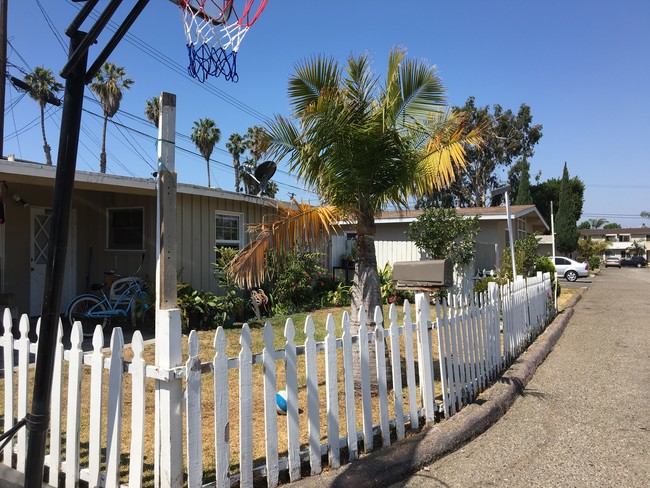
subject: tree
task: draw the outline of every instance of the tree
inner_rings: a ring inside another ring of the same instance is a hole
[[[571,193],[569,175],[567,164],[565,163],[561,182],[557,216],[555,225],[556,231],[556,246],[560,253],[568,254],[576,250],[579,235],[576,225],[575,211],[574,204]]]
[[[603,229],[618,229],[622,228],[620,224],[613,222],[611,223],[609,223],[603,226]]]
[[[530,164],[526,160],[525,155],[522,164],[522,170],[520,178],[519,186],[516,193],[516,197],[513,204],[520,205],[529,205],[533,203],[532,195],[530,189],[530,176],[529,172]]]
[[[42,132],[44,154],[45,152],[46,165],[52,166],[51,152],[51,148],[46,139],[45,126],[45,107],[49,100],[55,99],[55,94],[59,92],[63,89],[63,85],[57,82],[51,70],[40,67],[35,67],[33,71],[25,76],[25,83],[30,86],[28,93],[31,98],[38,102],[40,109],[41,128]]]
[[[190,138],[206,161],[208,182],[208,187],[211,188],[210,165],[210,158],[215,145],[219,142],[222,133],[213,120],[209,118],[205,118],[194,122],[192,133]]]
[[[246,141],[244,137],[237,133],[230,134],[230,136],[226,144],[226,148],[233,158],[233,165],[235,176],[235,183],[236,193],[241,191],[240,183],[241,185],[240,164],[240,156],[246,151],[247,147]]]
[[[600,257],[611,244],[611,242],[607,241],[600,241],[602,240],[594,241],[590,236],[586,239],[579,239],[577,249],[580,257],[585,261],[589,261],[594,257]]]
[[[146,105],[144,113],[149,121],[154,124],[157,129],[159,126],[160,106],[160,102],[158,97],[152,97],[146,101]]]
[[[385,83],[381,86],[372,71],[369,56],[350,57],[345,70],[332,58],[318,56],[299,64],[290,79],[288,91],[292,112],[291,119],[277,114],[268,124],[270,143],[269,153],[278,160],[287,157],[290,168],[306,185],[317,192],[323,205],[319,207],[296,203],[278,215],[278,219],[259,228],[260,235],[242,250],[230,269],[240,280],[257,283],[264,274],[264,251],[275,246],[316,245],[322,243],[340,220],[353,224],[357,235],[355,243],[357,259],[355,267],[352,296],[352,318],[356,319],[362,304],[372,324],[375,307],[381,305],[380,284],[375,251],[376,215],[391,204],[404,208],[410,199],[448,185],[456,177],[454,170],[464,167],[465,147],[482,142],[478,130],[467,131],[463,113],[446,111],[443,86],[433,67],[407,58],[404,50],[396,49],[390,52]]]
[[[260,159],[269,148],[270,142],[268,135],[264,128],[260,126],[255,126],[248,128],[248,129],[244,139],[247,147],[250,152],[255,164],[258,164]]]
[[[107,122],[108,118],[112,118],[118,111],[123,95],[123,90],[128,90],[134,81],[126,77],[125,71],[123,67],[119,67],[110,62],[105,62],[95,76],[93,82],[90,86],[91,91],[98,95],[104,114],[102,137],[102,145],[100,157],[100,173],[106,173],[106,138]]]
[[[553,202],[555,215],[557,216],[561,182],[561,179],[553,178],[546,181],[531,186],[531,193],[533,198],[533,202],[545,221],[550,225],[550,203]],[[574,210],[574,217],[576,222],[581,218],[584,201],[584,194],[585,186],[578,176],[569,179],[570,192]]]
[[[601,227],[609,222],[607,219],[601,218],[590,218],[592,219],[588,219],[588,220],[592,229],[597,229]]]
[[[474,239],[479,230],[479,216],[465,218],[461,216],[453,209],[428,209],[409,225],[406,234],[420,250],[424,252],[432,259],[450,259],[454,265],[467,265],[472,261],[475,251],[475,244]]]
[[[583,221],[579,224],[578,225],[578,229],[580,230],[587,229],[591,229],[591,225],[589,221]]]
[[[462,172],[458,172],[448,191],[436,192],[419,201],[419,206],[456,206],[465,207],[469,206],[482,207],[487,205],[489,192],[500,185],[497,172],[512,165],[516,160],[524,157],[531,158],[534,153],[533,149],[542,136],[542,125],[533,125],[530,107],[523,103],[516,114],[509,110],[505,110],[499,105],[480,107],[475,106],[475,98],[470,96],[463,107],[455,107],[455,111],[461,111],[469,117],[469,128],[478,128],[485,132],[485,142],[480,148],[470,146],[466,148],[466,164]]]
[[[643,256],[645,257],[646,248],[645,247],[645,241],[641,240],[634,240],[631,245],[631,246],[626,249],[626,252],[633,256]]]

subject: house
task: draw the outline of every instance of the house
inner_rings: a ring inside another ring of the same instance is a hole
[[[411,240],[405,234],[409,224],[424,212],[422,210],[384,211],[375,219],[376,229],[375,247],[379,267],[399,261],[414,261],[426,259]],[[469,217],[479,216],[480,230],[476,238],[477,252],[474,266],[476,270],[490,270],[498,267],[500,257],[509,242],[506,207],[477,207],[456,209],[458,214]],[[522,238],[530,234],[545,233],[549,228],[540,213],[534,205],[511,205],[510,209],[515,239]],[[355,236],[354,231],[347,228],[343,237],[333,240],[331,249],[332,265],[337,266],[341,256],[349,253],[351,242]]]
[[[647,260],[650,256],[650,228],[643,226],[636,228],[585,229],[580,229],[580,239],[586,239],[590,238],[596,241],[607,241],[609,245],[605,252],[603,257],[607,256],[626,257],[631,255],[631,250],[635,244],[643,249],[642,254]]]
[[[113,270],[124,275],[132,274],[142,265],[139,274],[153,280],[156,267],[156,180],[77,171],[73,196],[62,306],[77,294],[89,290],[92,283],[104,281],[104,271]],[[0,179],[2,183],[5,220],[0,226],[0,305],[9,306],[21,313],[40,314],[49,239],[48,235],[56,167],[27,162],[0,159]],[[177,187],[177,203],[176,234],[178,281],[191,284],[194,288],[218,292],[218,284],[214,274],[215,246],[243,247],[249,240],[246,224],[261,222],[264,216],[274,212],[273,200],[221,190],[179,183]]]

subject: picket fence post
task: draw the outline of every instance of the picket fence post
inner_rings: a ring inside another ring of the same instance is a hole
[[[413,326],[409,301],[405,300],[403,305],[404,321],[404,337],[406,361],[407,385],[409,401],[409,408],[410,426],[412,430],[419,430],[419,417],[418,413],[415,371],[415,361],[413,343]]]
[[[144,343],[142,335],[140,331],[134,331],[132,338],[132,349],[133,353],[131,378],[132,382],[132,390],[131,401],[132,405],[131,418],[131,447],[129,455],[130,459],[129,470],[129,488],[139,488],[142,486],[144,454],[144,429],[145,409],[146,405],[145,398],[145,379],[146,363],[142,356],[144,349]]]
[[[252,339],[249,326],[246,322],[242,328],[240,339],[241,349],[239,355],[239,407],[240,413],[239,426],[240,448],[239,458],[240,470],[240,486],[243,488],[252,488],[253,484],[253,432],[251,419],[253,418],[252,377],[252,354],[251,349]]]
[[[353,364],[352,355],[353,357],[352,340],[350,329],[351,324],[349,314],[345,311],[342,317],[342,341],[344,376],[344,390],[345,398],[346,420],[347,443],[349,454],[349,459],[352,460],[358,459],[358,445],[356,423],[356,415],[355,392]]]
[[[216,488],[230,488],[229,467],[230,469],[230,442],[229,399],[228,358],[225,352],[227,343],[223,327],[219,326],[216,331],[214,341],[215,355],[213,359],[213,367],[214,373],[213,378],[215,399],[214,404],[215,432],[216,470]]]
[[[431,344],[431,337],[429,331],[430,315],[429,300],[428,295],[419,292],[416,296],[417,310],[418,338],[419,342],[418,347],[418,356],[421,382],[420,386],[425,412],[425,418],[427,424],[434,422],[434,387],[432,370],[433,362]]]
[[[104,357],[102,350],[104,343],[104,336],[102,327],[98,324],[94,331],[92,339],[93,350],[91,354],[91,375],[90,398],[90,418],[93,420],[90,422],[89,443],[89,486],[101,486],[101,460],[102,442],[101,444],[103,409],[104,404],[103,385]]]
[[[275,358],[274,335],[273,328],[270,321],[267,319],[264,326],[263,335],[264,344],[263,353],[263,372],[264,394],[264,413],[266,432],[266,470],[267,486],[271,488],[277,486],[279,477],[278,454],[278,429],[277,412],[276,389],[276,367]]]
[[[340,467],[339,419],[338,396],[338,368],[335,329],[335,323],[332,313],[327,315],[326,324],[326,328],[327,334],[325,338],[326,395],[327,415],[327,432],[329,448],[329,467],[335,469]]]
[[[375,343],[377,376],[380,422],[380,426],[382,441],[382,446],[386,447],[390,445],[390,431],[388,413],[388,404],[386,370],[386,360],[384,334],[382,310],[380,306],[376,306],[374,315],[375,327]]]
[[[285,373],[287,400],[287,426],[288,448],[288,460],[290,481],[298,481],[301,477],[300,444],[299,421],[298,396],[297,369],[297,357],[295,341],[295,328],[292,318],[287,318],[285,325],[284,333],[285,339]]]
[[[401,364],[400,343],[399,328],[397,322],[397,311],[394,303],[390,303],[389,314],[390,325],[388,330],[390,339],[391,359],[392,370],[393,392],[396,432],[397,440],[402,440],[405,435],[403,397],[402,399],[403,389],[401,375]]]
[[[314,337],[315,329],[312,316],[310,314],[306,319],[304,328],[304,332],[306,336],[305,347],[306,386],[307,400],[308,432],[309,457],[312,476],[321,473],[320,426],[320,418],[319,405],[316,342]]]
[[[360,361],[360,371],[362,410],[362,417],[364,448],[365,453],[371,452],[373,448],[372,410],[371,397],[369,351],[368,332],[366,322],[366,313],[365,309],[362,305],[359,310],[358,321],[359,319],[358,340],[358,345]]]
[[[59,320],[57,329],[55,355],[53,367],[51,410],[50,435],[50,450],[48,462],[49,472],[48,483],[54,486],[58,485],[60,469],[61,450],[62,410],[62,393],[63,371],[63,347],[62,340],[63,332],[61,320]]]
[[[188,358],[185,364],[186,392],[185,396],[187,425],[186,431],[187,457],[187,488],[200,488],[202,484],[203,471],[202,448],[202,419],[201,396],[201,363],[199,357],[199,344],[197,331],[192,330],[187,338],[188,348]]]
[[[124,372],[123,369],[123,355],[124,341],[121,327],[116,327],[112,332],[110,345],[111,353],[109,373],[108,406],[107,421],[106,472],[106,486],[111,487],[119,485],[120,477],[120,459],[122,439],[123,397]]]
[[[14,341],[12,331],[13,320],[9,308],[5,308],[3,316],[3,325],[4,329],[3,338],[3,356],[5,381],[4,382],[4,433],[14,427],[14,398],[15,394],[14,387]],[[14,444],[14,439],[12,436],[8,441],[3,451],[3,463],[8,466],[12,467]]]
[[[23,314],[20,319],[19,326],[20,336],[17,342],[18,352],[18,400],[17,411],[18,419],[24,419],[27,413],[29,385],[29,350],[30,344],[28,335],[29,329],[29,319],[27,315]],[[27,437],[27,428],[21,428],[17,435],[17,463],[16,470],[25,474],[26,463]]]
[[[66,488],[77,488],[79,481],[79,437],[81,397],[81,371],[83,352],[81,348],[82,336],[82,327],[80,322],[74,322],[71,333],[71,347],[69,353],[68,376],[68,390],[66,436],[66,446],[65,467],[66,479],[65,484]]]

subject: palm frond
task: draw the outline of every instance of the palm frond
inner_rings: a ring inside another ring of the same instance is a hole
[[[341,74],[339,66],[333,57],[326,57],[316,56],[304,62],[296,67],[296,74],[290,77],[288,92],[294,115],[299,117],[309,110],[312,105],[316,103],[318,99],[322,94],[331,90],[337,90],[340,84]]]
[[[271,249],[293,249],[306,247],[313,249],[327,241],[331,232],[337,229],[341,216],[339,211],[334,207],[315,206],[305,203],[294,201],[292,206],[280,204],[276,215],[272,216],[271,220],[249,226],[249,230],[257,234],[256,238],[244,247],[227,267],[226,270],[241,287],[258,287],[265,277],[265,253]]]

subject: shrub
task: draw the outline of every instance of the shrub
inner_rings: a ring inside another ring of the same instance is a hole
[[[320,262],[322,255],[318,253],[304,252],[297,250],[286,251],[282,250],[275,250],[267,254],[266,260],[269,271],[267,281],[263,286],[271,302],[271,308],[274,313],[290,313],[309,310],[319,306],[323,298],[330,291],[334,289],[334,285],[326,270],[321,266]]]
[[[596,255],[589,257],[588,261],[589,267],[592,270],[600,268],[602,261],[601,257],[599,256],[594,256]]]
[[[556,282],[556,268],[550,257],[544,256],[538,258],[535,264],[535,271],[545,273],[551,273],[551,284],[552,290],[555,286]],[[557,283],[557,296],[559,296],[561,292],[561,287],[559,281]]]

